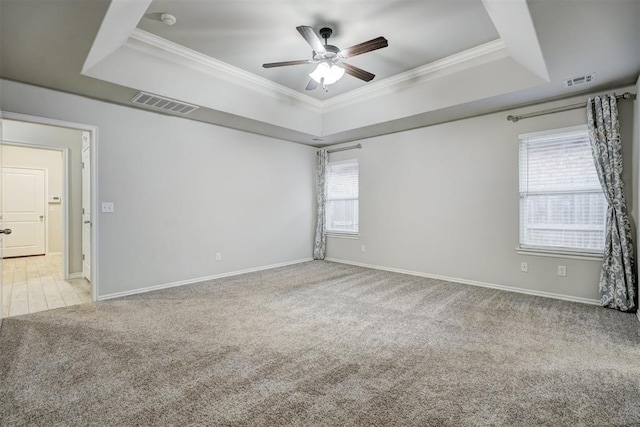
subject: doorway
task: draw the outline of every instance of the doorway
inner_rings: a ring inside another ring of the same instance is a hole
[[[92,228],[91,209],[85,214],[81,214],[82,207],[91,206],[92,187],[94,178],[89,171],[85,174],[81,164],[91,165],[95,129],[89,126],[3,112],[2,141],[4,188],[10,180],[25,183],[40,182],[40,176],[45,174],[44,207],[36,216],[37,206],[32,206],[29,227],[19,221],[15,222],[12,238],[5,246],[3,273],[4,279],[1,316],[5,317],[89,302],[96,299],[97,287],[91,268],[93,258],[90,254],[95,241]],[[43,166],[36,174],[19,173],[6,155],[6,151],[16,151],[21,149],[50,156],[58,155],[60,175],[64,178],[62,185],[52,185],[52,168]],[[7,252],[11,242],[34,239],[42,223],[46,231],[44,249],[28,251],[24,242],[15,245],[22,247],[23,252]],[[24,208],[24,200],[14,196],[14,202]],[[33,184],[34,190],[41,188],[39,184]],[[25,191],[17,192],[12,193],[25,196]],[[63,225],[55,230],[54,224]],[[8,212],[5,208],[5,218],[9,217]],[[39,196],[34,196],[38,201],[43,199]],[[10,187],[8,197],[12,196]],[[11,228],[6,222],[4,227]],[[3,190],[3,199],[7,199]],[[23,233],[26,226],[28,233]]]

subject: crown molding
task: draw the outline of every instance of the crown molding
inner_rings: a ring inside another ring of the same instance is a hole
[[[131,34],[127,44],[130,48],[181,63],[186,66],[195,64],[206,70],[209,74],[249,89],[274,97],[287,96],[304,104],[309,108],[322,113],[345,107],[365,100],[392,92],[400,85],[406,85],[408,81],[419,83],[429,78],[434,78],[435,74],[457,69],[461,67],[476,65],[476,60],[483,58],[489,58],[500,52],[506,55],[505,42],[501,39],[495,40],[385,79],[334,97],[326,100],[318,100],[302,93],[201,53],[142,30],[136,28]]]
[[[131,48],[168,59],[176,61],[188,66],[188,64],[196,64],[204,67],[211,75],[276,98],[284,95],[301,102],[314,109],[319,110],[323,107],[321,101],[282,85],[206,55],[140,29],[136,28],[132,32],[126,45]]]
[[[399,86],[411,81],[417,84],[431,77],[436,73],[444,71],[451,71],[465,65],[469,67],[476,65],[476,60],[480,58],[487,58],[497,53],[501,53],[507,56],[505,43],[501,38],[496,40],[477,46],[441,59],[407,71],[374,83],[370,83],[366,86],[359,88],[323,101],[323,111],[326,112],[345,107],[378,96],[396,91]]]

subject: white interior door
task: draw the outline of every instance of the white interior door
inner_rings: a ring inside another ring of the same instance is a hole
[[[83,277],[90,281],[91,279],[91,205],[90,201],[91,197],[90,188],[90,153],[89,132],[83,132],[82,171],[82,209],[83,215],[82,242],[83,264]]]
[[[45,171],[40,169],[4,168],[2,170],[2,202],[4,227],[11,229],[12,233],[4,236],[3,249],[3,257],[10,257],[36,255],[45,255]]]

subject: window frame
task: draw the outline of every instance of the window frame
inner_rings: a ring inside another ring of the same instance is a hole
[[[327,236],[333,237],[348,238],[355,239],[359,238],[360,229],[359,218],[360,169],[360,163],[358,157],[333,161],[328,162],[325,180],[326,189],[325,190],[325,232]],[[342,164],[354,163],[357,165],[358,191],[358,198],[329,198],[328,192],[329,178],[329,172],[331,165]],[[354,200],[358,202],[357,231],[339,230],[331,230],[327,229],[328,221],[328,205],[330,201],[334,201],[337,200]]]
[[[521,147],[524,140],[532,138],[563,134],[575,133],[579,132],[582,133],[588,130],[587,125],[579,125],[577,126],[553,129],[537,132],[526,133],[518,135],[518,244],[515,251],[519,254],[526,255],[553,257],[576,259],[601,260],[603,256],[604,247],[600,250],[596,250],[566,247],[557,247],[523,244],[523,223],[525,213],[522,206],[523,194],[521,186],[522,177],[521,160]],[[590,193],[594,193],[594,191],[578,191],[567,191],[566,194]],[[605,227],[602,232],[606,234],[606,215],[604,221]],[[562,192],[555,192],[549,191],[548,194],[559,194]],[[600,192],[604,195],[604,191],[600,187]]]

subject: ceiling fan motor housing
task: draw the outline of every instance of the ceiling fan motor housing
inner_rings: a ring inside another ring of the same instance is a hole
[[[325,48],[325,52],[321,52],[319,53],[314,51],[313,54],[313,59],[316,60],[329,60],[333,59],[337,57],[340,50],[338,47],[331,45],[325,45],[324,48]]]

